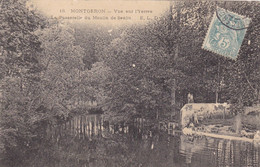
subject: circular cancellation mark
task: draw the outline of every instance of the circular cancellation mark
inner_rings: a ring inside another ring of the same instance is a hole
[[[243,30],[249,28],[246,25],[245,21],[243,20],[242,16],[240,16],[236,14],[231,13],[224,9],[218,8],[217,7],[216,14],[216,15],[220,22],[227,27],[234,30]]]

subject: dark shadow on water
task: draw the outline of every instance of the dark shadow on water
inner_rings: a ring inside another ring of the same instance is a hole
[[[234,167],[259,166],[259,147],[249,143],[235,141],[223,140],[205,137],[189,137],[173,130],[163,131],[158,131],[158,127],[147,126],[144,120],[138,119],[132,124],[121,123],[117,124],[110,124],[104,121],[101,115],[92,116],[79,116],[62,125],[52,126],[48,127],[44,138],[39,139],[37,144],[30,148],[31,152],[27,153],[20,159],[13,159],[0,165],[4,167],[18,166],[25,167],[100,167],[111,166],[116,167],[129,166],[166,167],[170,166],[179,167],[207,167],[212,166],[216,167],[227,166]]]

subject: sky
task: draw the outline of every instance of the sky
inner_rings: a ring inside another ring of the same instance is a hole
[[[108,24],[113,25],[136,24],[141,24],[145,23],[150,20],[158,18],[164,12],[169,9],[170,1],[118,1],[114,0],[100,1],[72,0],[43,0],[30,0],[27,6],[31,9],[35,9],[40,11],[44,14],[51,18],[57,18],[66,22],[70,22],[75,23],[79,22],[89,24],[100,24],[104,25]]]

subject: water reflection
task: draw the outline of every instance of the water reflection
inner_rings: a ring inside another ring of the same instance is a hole
[[[215,166],[220,167],[224,166],[229,167],[239,167],[237,166],[246,167],[260,167],[259,160],[259,147],[255,146],[251,143],[247,143],[243,142],[227,140],[217,139],[206,137],[201,137],[197,138],[185,136],[186,135],[180,135],[181,142],[180,149],[180,153],[186,157],[185,160],[186,164],[190,164],[190,166]]]
[[[170,166],[181,167],[220,167],[224,166],[231,167],[256,167],[260,166],[259,161],[259,147],[252,144],[243,142],[217,139],[208,137],[191,137],[183,135],[179,132],[172,129],[166,131],[159,131],[160,127],[150,127],[145,119],[138,118],[131,124],[122,123],[112,124],[105,122],[101,115],[89,115],[87,116],[80,116],[76,117],[65,124],[53,127],[49,126],[47,130],[47,136],[37,147],[37,151],[28,156],[21,164],[12,166],[45,167],[69,167],[73,166],[81,167],[126,166],[166,167]],[[9,167],[13,165],[5,165]]]

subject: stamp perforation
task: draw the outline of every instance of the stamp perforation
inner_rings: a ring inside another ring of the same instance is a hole
[[[213,53],[228,57],[232,59],[236,59],[241,47],[243,39],[244,39],[247,28],[244,28],[239,31],[236,30],[226,25],[219,19],[217,15],[217,11],[215,11],[212,18],[211,22],[203,42],[202,49],[204,49]],[[229,19],[230,19],[241,16],[237,14],[232,12],[227,11],[227,14],[231,14],[230,15],[234,14],[234,17],[230,17]],[[248,22],[244,24],[249,25],[251,20],[250,18],[246,18]]]

